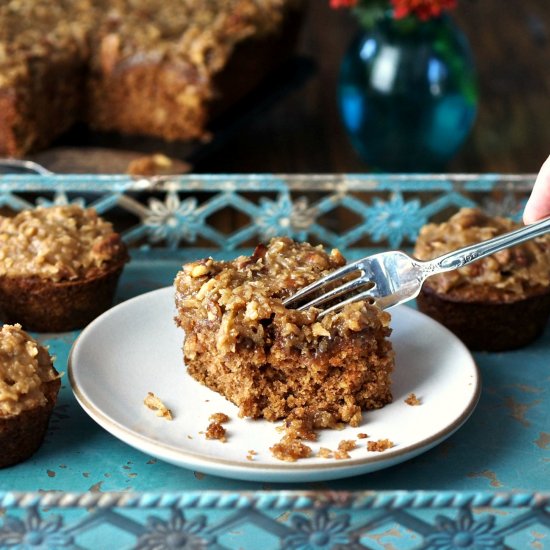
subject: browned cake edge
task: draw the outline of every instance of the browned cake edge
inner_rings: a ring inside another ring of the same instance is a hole
[[[62,332],[82,328],[112,305],[118,281],[124,266],[124,261],[93,277],[72,281],[55,282],[39,277],[0,277],[0,318],[7,323],[20,323],[24,329],[41,332]]]
[[[550,289],[533,294],[525,298],[511,302],[491,302],[462,300],[437,293],[428,285],[424,286],[416,301],[420,310],[448,328],[456,335],[472,350],[499,351],[511,350],[525,346],[541,335],[547,323],[550,312]]]
[[[20,156],[30,150],[45,147],[55,138],[65,131],[75,122],[82,107],[82,94],[76,90],[82,89],[83,83],[84,65],[78,56],[73,57],[69,54],[61,59],[35,60],[41,70],[32,72],[25,78],[20,79],[16,87],[8,89],[0,89],[0,156]]]
[[[55,405],[60,387],[60,378],[45,383],[44,394],[48,400],[45,405],[24,411],[19,414],[6,417],[0,414],[0,468],[11,466],[26,460],[38,450],[44,439],[52,411]]]
[[[212,118],[225,111],[248,93],[271,71],[281,64],[293,51],[303,14],[302,8],[288,7],[280,30],[272,35],[250,38],[237,45],[226,66],[211,80],[197,77],[197,70],[190,65],[177,68],[163,61],[122,62],[106,72],[92,72],[84,49],[56,51],[46,57],[29,59],[23,76],[13,86],[0,88],[0,155],[19,157],[30,151],[44,148],[76,122],[84,121],[97,130],[119,132],[123,134],[153,136],[168,140],[188,140],[208,137],[206,126]],[[189,90],[193,92],[187,101],[181,102],[182,94]]]
[[[130,62],[124,60],[115,65],[110,71],[92,72],[89,77],[87,95],[87,121],[93,129],[104,131],[117,131],[124,134],[155,136],[169,141],[199,139],[207,136],[207,125],[213,118],[225,112],[254,89],[260,81],[282,64],[289,57],[296,43],[301,15],[296,9],[287,13],[279,30],[267,36],[249,38],[237,44],[225,67],[210,80],[200,75],[192,65],[175,65],[168,62]]]

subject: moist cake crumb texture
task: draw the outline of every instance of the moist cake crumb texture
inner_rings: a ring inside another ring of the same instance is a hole
[[[219,440],[223,442],[227,442],[226,429],[218,422],[211,422],[208,426],[205,435],[206,439]]]
[[[343,440],[339,442],[337,451],[334,454],[334,458],[338,460],[347,459],[351,458],[349,452],[357,447],[355,440]]]
[[[387,439],[380,439],[375,441],[367,441],[367,450],[374,452],[382,452],[391,448],[395,445],[391,440]]]
[[[328,459],[333,458],[333,452],[331,449],[324,447],[320,447],[318,452],[318,456],[321,458]]]
[[[228,422],[231,418],[226,414],[222,412],[218,412],[213,414],[212,414],[209,419],[210,421],[221,424]]]
[[[415,393],[409,393],[406,399],[404,400],[406,404],[410,405],[411,406],[418,406],[421,404],[421,400],[417,397]]]
[[[320,310],[313,308],[303,311],[285,309],[283,300],[301,288],[345,264],[345,260],[337,249],[327,253],[323,248],[281,237],[272,239],[268,246],[259,245],[251,256],[242,256],[227,262],[209,258],[184,265],[175,280],[177,314],[176,323],[185,330],[183,353],[188,372],[197,380],[236,404],[242,417],[263,418],[274,421],[285,418],[283,441],[272,448],[273,454],[286,460],[310,456],[311,450],[299,440],[316,440],[315,430],[322,428],[337,428],[345,424],[359,426],[362,410],[380,408],[391,401],[390,374],[394,364],[394,355],[390,341],[390,314],[364,302],[350,304],[341,311],[318,318]]]
[[[280,442],[269,448],[274,457],[280,460],[288,462],[294,462],[300,459],[309,458],[312,454],[312,448],[297,439],[285,436]]]

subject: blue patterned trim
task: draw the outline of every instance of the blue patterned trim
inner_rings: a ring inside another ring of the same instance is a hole
[[[141,550],[225,550],[233,548],[283,548],[289,550],[367,550],[379,547],[452,550],[467,548],[471,550],[525,548],[543,548],[544,530],[550,529],[549,494],[514,494],[409,492],[353,493],[327,492],[226,493],[213,491],[204,493],[144,494],[139,495],[116,493],[94,494],[55,493],[35,494],[0,493],[0,549],[83,549],[132,547]],[[392,546],[373,546],[372,542],[382,542],[391,539]]]
[[[248,247],[277,235],[284,235],[300,240],[308,240],[344,250],[358,247],[379,246],[394,248],[410,246],[415,240],[421,226],[440,215],[446,215],[462,207],[481,206],[492,213],[520,218],[528,191],[533,184],[534,176],[500,176],[490,175],[286,175],[218,175],[162,177],[147,180],[118,175],[108,176],[70,175],[33,176],[11,175],[0,177],[0,205],[15,211],[36,206],[71,203],[92,206],[103,216],[108,218],[124,212],[129,223],[121,229],[125,241],[133,248],[151,254],[155,251],[212,247],[223,252]],[[239,227],[228,229],[217,221],[229,208],[240,221]]]
[[[107,508],[142,508],[225,509],[296,510],[327,506],[357,510],[376,509],[436,509],[469,507],[514,508],[542,508],[550,506],[550,493],[476,492],[413,491],[364,492],[314,491],[256,491],[252,493],[242,492],[206,491],[194,492],[170,493],[88,493],[54,492],[34,493],[0,492],[0,509],[25,508],[38,506],[62,508],[82,507]]]

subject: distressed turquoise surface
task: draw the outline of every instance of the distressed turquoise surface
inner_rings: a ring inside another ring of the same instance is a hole
[[[334,482],[291,484],[266,484],[228,480],[172,466],[133,449],[100,428],[84,412],[73,397],[66,376],[45,444],[31,460],[0,472],[0,507],[8,505],[7,521],[0,518],[0,549],[14,547],[2,544],[2,531],[11,528],[17,519],[17,531],[43,538],[43,531],[48,533],[47,543],[38,548],[178,548],[249,549],[304,548],[308,549],[333,548],[371,549],[464,548],[453,541],[472,540],[479,545],[465,548],[505,548],[492,543],[505,540],[508,548],[545,548],[550,540],[549,498],[541,510],[534,494],[549,491],[550,448],[548,423],[550,402],[550,326],[540,340],[522,351],[498,354],[480,353],[475,356],[483,376],[483,391],[477,410],[459,431],[436,448],[412,460],[386,470]],[[119,300],[171,283],[180,261],[149,262],[137,260],[128,266],[120,286]],[[37,335],[50,346],[59,369],[63,371],[75,332],[59,336]],[[40,499],[68,494],[78,493],[62,507],[52,506]],[[346,491],[333,501],[326,501],[326,491]],[[42,493],[27,501],[18,492]],[[181,545],[172,545],[174,531],[184,541]],[[129,501],[119,501],[118,492],[128,493]],[[94,498],[92,507],[86,501],[86,493]],[[329,542],[325,544],[310,544],[310,539]],[[9,496],[3,494],[15,494],[11,507]]]
[[[550,548],[550,325],[540,340],[520,351],[474,354],[484,381],[479,407],[460,430],[433,450],[393,468],[334,482],[291,484],[267,484],[228,480],[168,465],[127,446],[96,425],[77,404],[65,378],[45,444],[28,462],[0,471],[0,548],[101,548],[324,549],[335,548],[366,549]],[[131,216],[123,231],[134,258],[124,271],[117,297],[117,302],[170,284],[183,261],[211,254],[225,259],[250,250],[251,242],[280,233],[343,248],[350,259],[387,247],[410,247],[422,222],[449,214],[461,206],[480,204],[493,213],[519,217],[533,176],[370,176],[260,176],[192,176],[149,182],[118,176],[52,176],[45,178],[0,177],[0,205],[15,210],[41,204],[78,201],[96,206],[103,216]],[[65,371],[69,350],[78,332],[57,335],[37,335],[54,353],[58,370]],[[228,205],[249,220],[226,232],[210,221]],[[357,221],[339,231],[337,220],[346,219],[346,212]]]
[[[165,491],[214,489],[251,490],[276,488],[366,490],[475,490],[524,491],[550,490],[550,325],[541,339],[523,350],[503,353],[475,353],[475,359],[482,373],[483,391],[479,405],[467,423],[456,434],[434,449],[414,459],[395,467],[366,475],[333,482],[280,485],[233,481],[182,469],[152,458],[124,444],[95,424],[76,402],[65,377],[46,443],[33,459],[17,466],[0,471],[0,490],[37,491],[57,490],[66,491]],[[181,263],[177,261],[150,262],[136,260],[126,268],[119,290],[119,301],[149,290],[170,285]],[[37,335],[56,357],[56,366],[61,371],[65,371],[68,353],[77,332],[59,336]]]

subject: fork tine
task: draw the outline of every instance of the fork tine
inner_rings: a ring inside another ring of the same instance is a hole
[[[347,305],[355,302],[364,300],[367,298],[374,298],[376,291],[376,287],[374,286],[361,293],[357,294],[330,307],[323,311],[318,315],[318,319],[322,318],[329,313],[338,311]]]
[[[357,289],[365,285],[370,284],[369,290],[374,284],[369,280],[365,280],[362,275],[357,278],[350,281],[340,286],[334,288],[327,292],[322,294],[296,309],[302,311],[310,307],[317,306],[327,302],[350,291]]]
[[[338,269],[330,273],[326,276],[301,289],[290,297],[283,301],[283,306],[288,307],[298,301],[322,288],[327,284],[355,271],[360,264],[362,260],[357,260]]]

